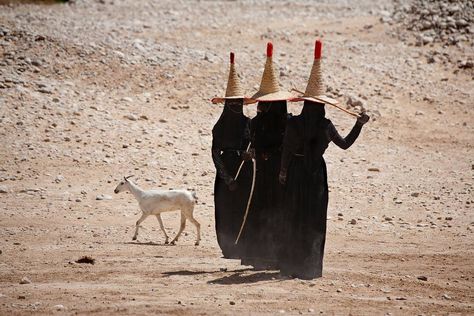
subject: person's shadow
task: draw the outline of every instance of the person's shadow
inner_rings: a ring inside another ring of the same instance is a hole
[[[202,275],[206,274],[211,275],[215,274],[230,273],[230,274],[213,280],[207,281],[207,284],[212,284],[229,285],[236,284],[255,283],[265,281],[281,281],[279,276],[279,272],[275,271],[259,271],[255,273],[249,274],[243,274],[246,272],[256,271],[251,268],[244,268],[239,270],[227,271],[223,270],[211,271],[192,271],[188,270],[170,271],[162,273],[163,277],[180,276],[187,276]]]
[[[274,272],[268,271],[262,271],[252,274],[247,275],[243,275],[241,271],[236,272],[236,273],[213,280],[206,282],[209,284],[214,284],[229,285],[236,284],[255,283],[265,281],[269,281],[273,280],[278,281],[280,273],[275,271]]]
[[[209,271],[196,271],[184,270],[180,270],[178,271],[172,271],[164,272],[161,274],[165,277],[176,276],[189,276],[205,274],[210,274],[208,275],[220,273],[227,272],[227,270]],[[251,270],[252,269],[246,268],[242,269],[236,270],[230,272],[235,272],[240,273]]]

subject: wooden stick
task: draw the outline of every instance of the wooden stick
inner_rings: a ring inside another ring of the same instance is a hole
[[[245,161],[243,159],[240,165],[234,178],[234,181],[236,181],[239,175]],[[248,152],[250,148],[251,144],[251,143],[250,141],[246,150],[246,152]]]
[[[237,237],[234,244],[237,245],[238,243],[244,228],[247,218],[249,212],[249,208],[252,200],[256,179],[256,159],[254,158],[252,159],[253,169],[253,173],[251,189],[248,200],[245,212],[240,229]]]
[[[360,117],[360,115],[358,114],[345,109],[337,105],[329,103],[323,102],[325,101],[316,97],[311,97],[317,100],[335,107],[355,117]],[[297,92],[303,95],[304,95],[304,92],[301,91],[294,88],[292,90]]]

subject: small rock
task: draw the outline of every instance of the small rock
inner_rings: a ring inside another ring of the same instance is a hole
[[[357,223],[356,219],[351,219],[351,221],[349,223],[352,225],[356,225]]]
[[[419,280],[426,281],[429,279],[425,276],[418,276],[417,279]]]
[[[339,293],[343,292],[342,291],[342,289],[338,288],[337,291]]]
[[[32,60],[31,63],[33,66],[41,67],[42,66],[42,62],[40,60],[36,59],[34,60]]]
[[[66,309],[64,305],[60,304],[53,306],[53,309],[60,311],[60,310],[64,310]]]
[[[19,294],[18,299],[26,299],[26,296],[24,295],[20,295]]]
[[[0,186],[0,193],[8,193],[8,188],[5,186]]]
[[[367,169],[369,170],[367,171],[376,172],[380,172],[380,169],[378,168],[372,167]]]
[[[419,195],[419,193],[418,192],[415,192],[411,193],[411,196],[414,197],[418,197]]]
[[[23,277],[19,283],[22,284],[30,284],[32,283],[30,279],[27,277]]]
[[[112,200],[112,196],[104,194],[100,194],[96,196],[96,200]]]
[[[136,121],[138,120],[137,116],[136,116],[132,114],[127,114],[129,115],[125,115],[124,117],[132,121]]]
[[[64,180],[64,176],[60,175],[58,175],[57,177],[56,175],[55,182],[58,183],[59,183]]]
[[[445,293],[445,294],[442,295],[442,298],[447,300],[451,300],[452,299],[449,295]]]
[[[229,303],[230,305],[234,305],[237,304],[233,301],[230,301]]]

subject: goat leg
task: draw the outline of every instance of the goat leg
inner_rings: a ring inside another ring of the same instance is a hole
[[[138,233],[139,227],[140,224],[145,220],[148,215],[146,215],[142,213],[142,215],[138,221],[136,222],[136,226],[135,233],[132,239],[133,240],[137,240]]]

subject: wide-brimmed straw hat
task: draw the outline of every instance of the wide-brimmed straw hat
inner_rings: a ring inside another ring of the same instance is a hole
[[[306,100],[314,102],[335,105],[339,103],[338,101],[325,95],[324,94],[324,88],[322,79],[321,62],[322,41],[316,39],[315,45],[314,60],[310,75],[306,89],[304,93],[295,89],[292,90],[300,93],[300,96],[291,100],[292,101],[301,101]]]
[[[263,74],[258,92],[251,97],[253,99],[257,101],[280,101],[289,100],[296,97],[298,95],[285,91],[280,91],[278,80],[273,67],[272,57],[273,55],[273,46],[270,41],[267,45],[267,57]]]
[[[229,99],[243,99],[244,104],[255,103],[255,101],[248,97],[244,96],[237,73],[235,69],[235,55],[232,51],[230,54],[230,67],[225,97],[216,97],[211,100],[214,104],[218,103],[222,103]]]

